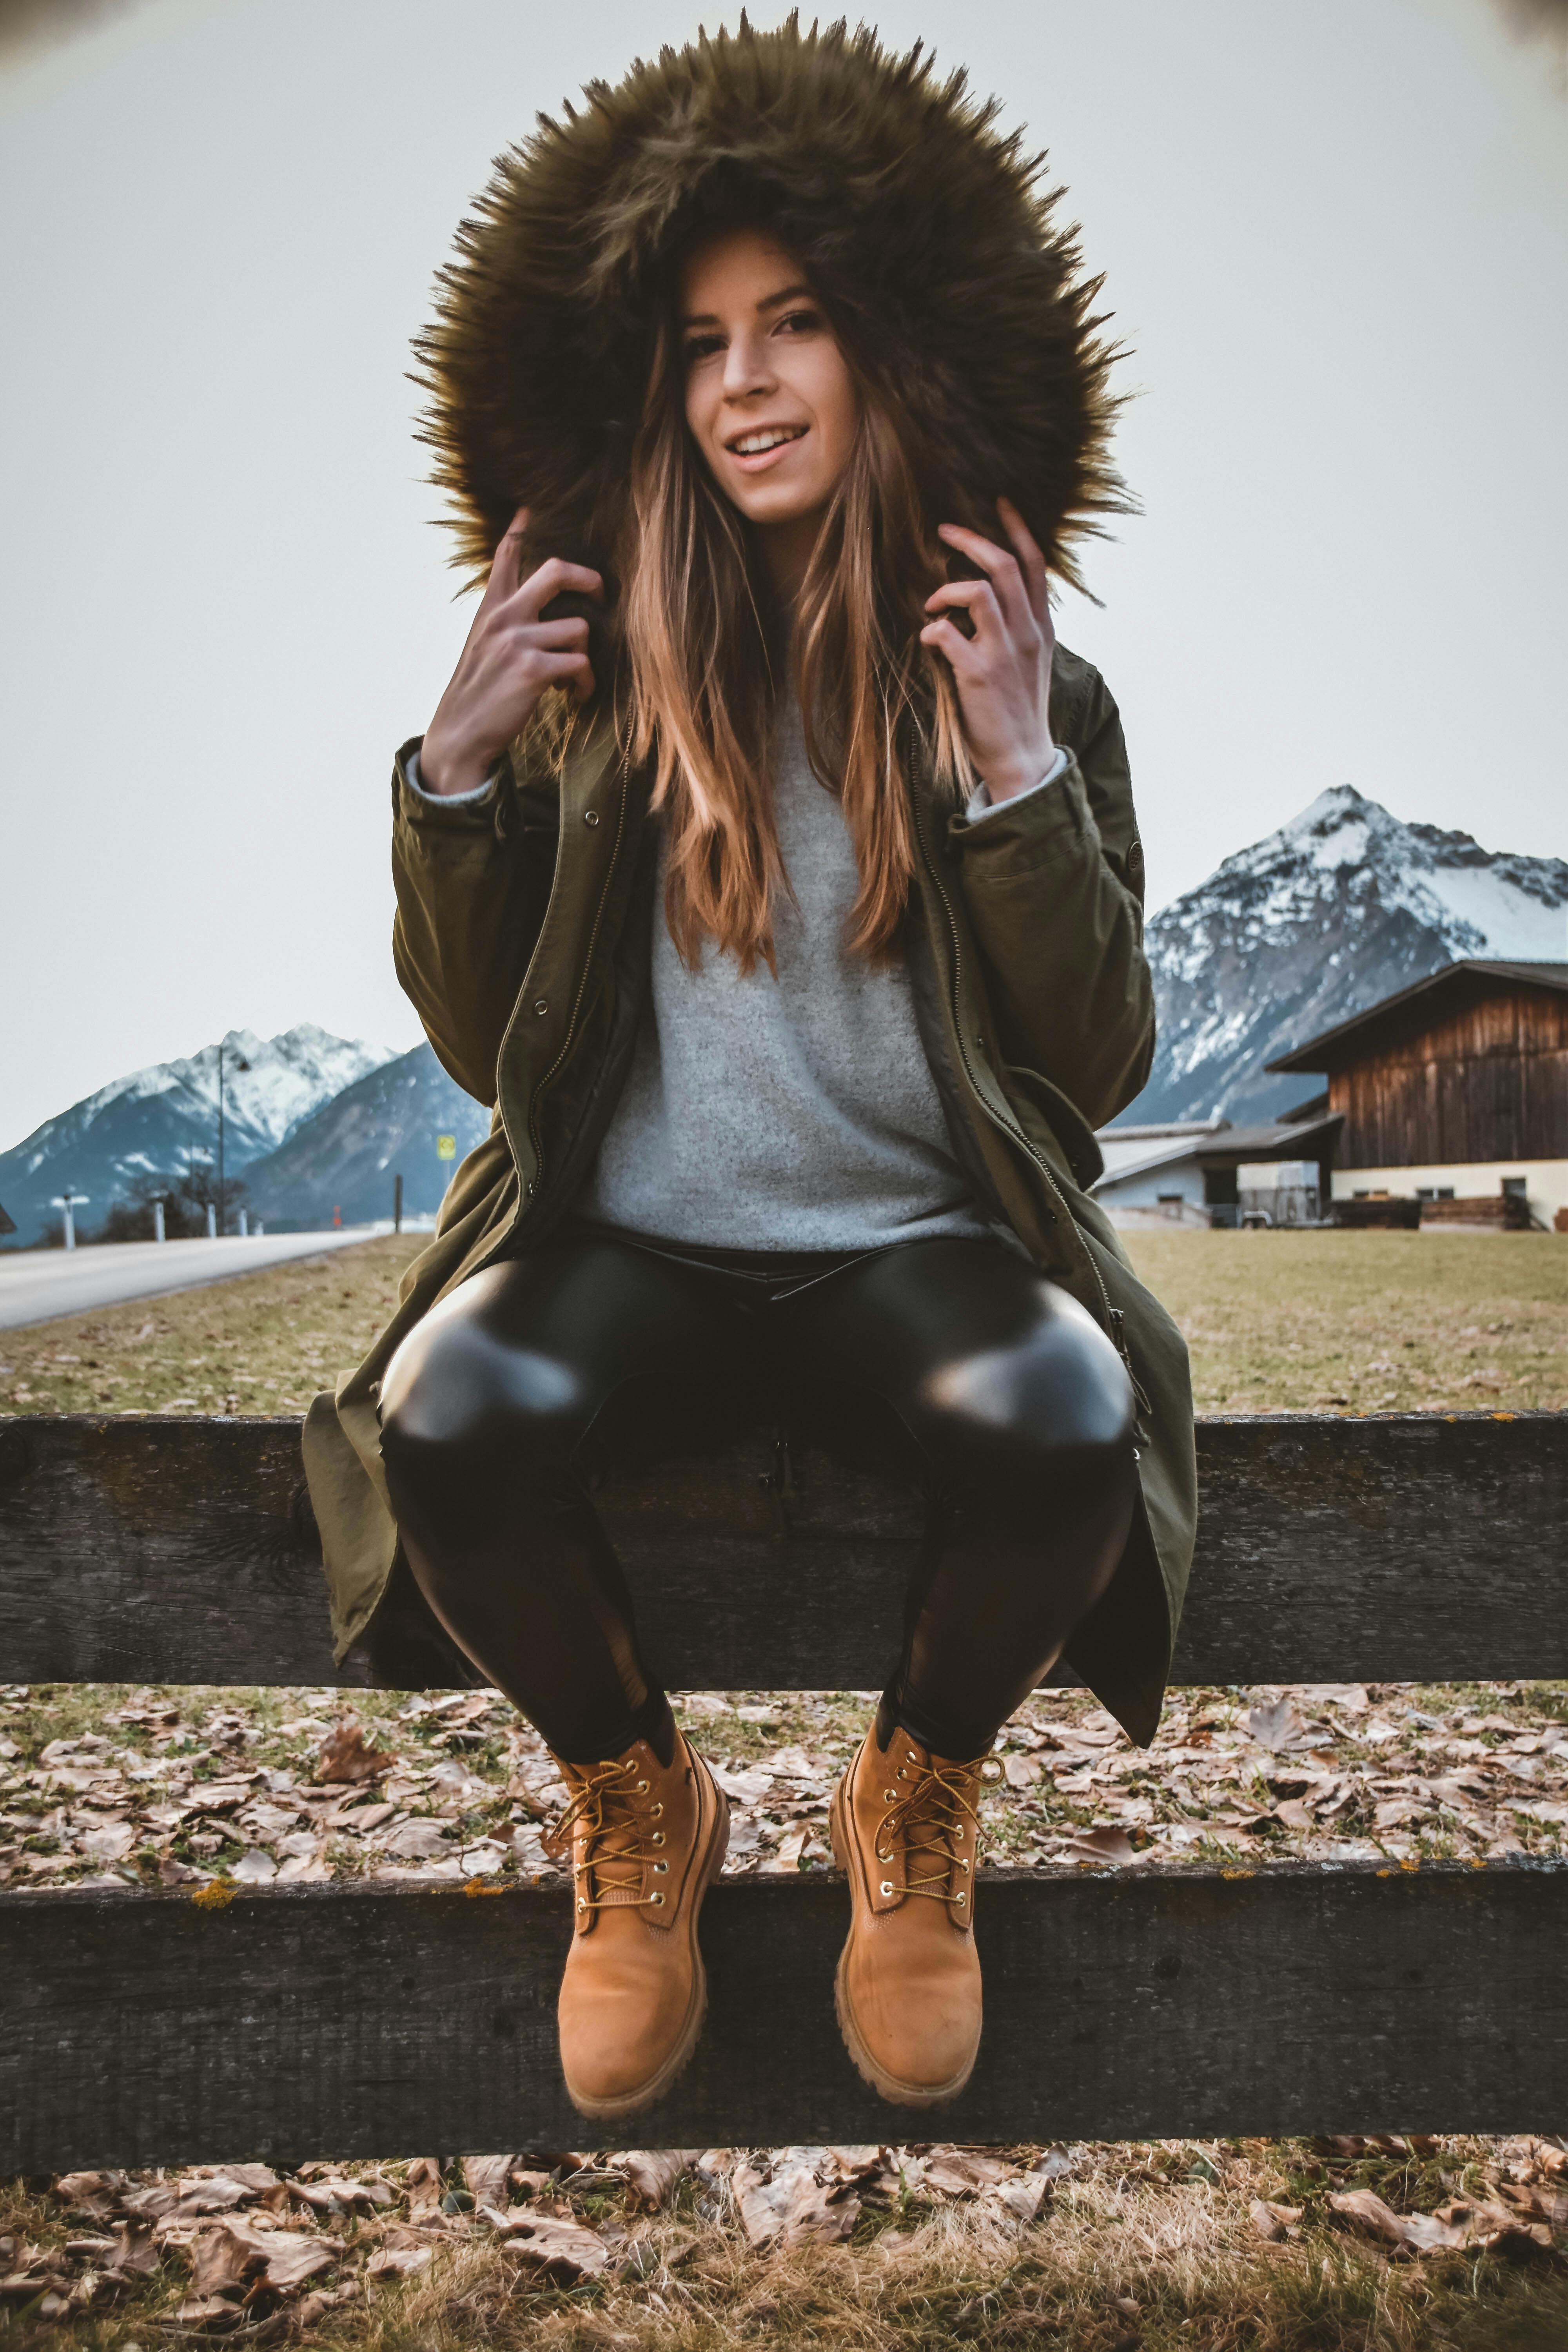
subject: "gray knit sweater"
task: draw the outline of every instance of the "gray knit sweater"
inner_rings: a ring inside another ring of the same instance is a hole
[[[656,911],[650,990],[626,1082],[577,1210],[583,1216],[651,1238],[745,1249],[845,1250],[939,1235],[982,1237],[993,1233],[957,1166],[901,967],[874,969],[843,951],[843,928],[858,887],[853,847],[838,801],[814,779],[806,761],[798,708],[792,699],[781,712],[774,779],[775,826],[797,906],[784,898],[773,908],[777,982],[763,965],[743,979],[733,958],[709,946],[698,973],[688,971]],[[983,784],[968,803],[966,822],[983,822],[993,803]],[[1061,751],[1034,791],[1048,790],[1067,765]],[[660,840],[655,909],[662,910],[666,858]],[[406,769],[414,790],[423,792],[415,754]],[[455,798],[478,800],[489,785]]]
[[[792,699],[780,717],[773,799],[780,847],[797,905],[780,895],[773,908],[777,981],[763,964],[743,978],[733,957],[709,946],[695,974],[681,962],[662,917],[666,842],[659,844],[650,992],[626,1083],[578,1209],[590,1218],[650,1237],[747,1249],[845,1250],[935,1235],[984,1236],[990,1231],[953,1158],[939,1097],[920,1041],[908,978],[901,967],[875,969],[843,950],[842,930],[858,885],[853,845],[838,801],[816,781],[806,761],[798,709]]]

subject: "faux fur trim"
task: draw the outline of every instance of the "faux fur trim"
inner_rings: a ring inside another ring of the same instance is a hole
[[[1060,576],[1075,582],[1074,544],[1125,501],[1109,460],[1110,350],[1093,310],[1101,281],[1082,276],[1076,230],[1056,225],[1061,193],[1042,184],[1043,161],[993,128],[998,103],[974,100],[961,71],[941,80],[921,44],[895,58],[868,28],[756,31],[742,16],[739,28],[639,63],[614,89],[599,81],[504,156],[458,236],[456,259],[439,274],[437,317],[414,345],[429,403],[421,434],[437,453],[433,479],[452,496],[458,565],[481,577],[517,506],[531,507],[533,545],[601,565],[615,537],[671,247],[696,226],[748,212],[797,255],[841,337],[901,391],[943,485],[970,507],[948,518],[995,531],[995,496],[1013,498]]]

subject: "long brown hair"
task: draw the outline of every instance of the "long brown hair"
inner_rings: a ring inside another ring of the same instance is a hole
[[[706,939],[735,955],[743,973],[773,960],[772,893],[786,885],[773,819],[769,756],[785,629],[746,522],[712,483],[686,425],[679,341],[668,320],[658,340],[631,464],[630,497],[614,566],[624,587],[615,720],[628,755],[653,766],[652,806],[665,810],[669,839],[665,916],[679,952],[695,970]],[[925,596],[948,575],[929,505],[936,470],[915,446],[914,428],[897,394],[845,349],[861,404],[858,435],[826,511],[795,611],[789,656],[813,773],[840,799],[856,853],[860,885],[845,929],[847,949],[877,961],[890,955],[917,857],[908,789],[910,761],[923,757],[954,793],[973,782],[949,669],[918,643]]]

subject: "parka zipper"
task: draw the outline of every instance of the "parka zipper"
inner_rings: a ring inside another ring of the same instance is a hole
[[[620,786],[616,832],[565,1032],[556,1056],[532,1091],[527,1129],[535,1161],[535,1173],[528,1187],[528,1200],[537,1199],[543,1190],[544,1162],[537,1119],[542,1096],[565,1062],[574,1040],[577,1017],[593,967],[594,956],[618,857],[624,829],[629,786],[624,760],[620,769]]]
[[[979,1085],[970,1056],[959,1006],[962,942],[951,900],[931,850],[919,793],[911,794],[921,855],[947,920],[952,953],[952,1027],[964,1073],[973,1094],[991,1122],[1026,1152],[1043,1176],[1063,1216],[1073,1225],[1071,1211],[1050,1167],[1018,1124],[994,1108]],[[1097,1262],[1086,1247],[1085,1251],[1100,1298],[1104,1327],[1124,1365],[1140,1409],[1147,1414],[1152,1409],[1134,1370],[1124,1334],[1122,1311],[1114,1307]]]

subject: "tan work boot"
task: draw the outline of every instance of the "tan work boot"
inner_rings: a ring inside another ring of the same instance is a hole
[[[887,2101],[911,2107],[930,2106],[961,2091],[974,2065],[982,2028],[982,1985],[973,1928],[981,1758],[961,1762],[935,1756],[895,1727],[886,1750],[879,1748],[874,1724],[836,1790],[830,1819],[834,1853],[849,1880],[853,1918],[836,1976],[836,2007],[846,2046],[863,2078]]]
[[[578,2112],[595,2118],[627,2115],[651,2103],[675,2080],[696,2045],[706,2011],[706,1982],[697,1934],[703,1894],[721,1867],[729,1834],[729,1806],[707,1766],[677,1727],[671,1765],[665,1767],[646,1739],[593,1767],[557,1763],[571,1797],[563,1814],[542,1842],[554,1859],[573,1853],[575,1927],[558,2000],[559,2045],[566,2088]]]

